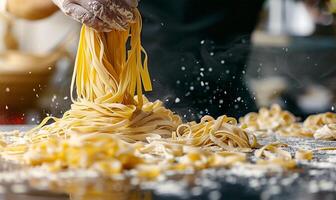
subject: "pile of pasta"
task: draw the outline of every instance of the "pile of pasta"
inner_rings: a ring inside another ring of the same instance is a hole
[[[310,116],[301,124],[294,115],[288,111],[282,110],[279,105],[273,105],[269,108],[261,108],[258,113],[250,113],[240,119],[240,126],[247,130],[253,131],[257,131],[272,133],[276,133],[283,136],[306,137],[313,137],[317,139],[333,140],[336,139],[336,113],[329,112]]]
[[[335,140],[336,138],[336,115],[335,113],[327,112],[328,113],[313,115],[309,116],[303,123],[303,127],[307,128],[313,131],[314,131],[314,138],[318,139],[329,140]]]
[[[114,31],[107,33],[98,32],[84,25],[82,28],[71,87],[71,98],[73,102],[70,110],[66,112],[62,118],[46,117],[38,127],[26,132],[16,132],[2,134],[12,139],[1,142],[1,154],[3,158],[9,159],[33,166],[41,166],[53,171],[72,169],[93,169],[107,176],[123,173],[129,170],[134,170],[138,176],[153,178],[159,176],[162,171],[171,170],[203,169],[210,167],[229,167],[246,161],[246,154],[241,152],[250,152],[259,146],[256,137],[239,127],[235,119],[225,116],[215,119],[206,115],[199,123],[195,122],[182,123],[181,118],[170,110],[165,108],[160,101],[150,102],[143,94],[143,90],[150,91],[152,87],[147,64],[147,55],[141,44],[141,17],[139,12],[135,11],[135,21],[127,31]]]
[[[73,135],[68,139],[50,138],[34,145],[24,154],[24,158],[30,166],[42,166],[53,172],[69,169],[90,169],[98,172],[105,176],[112,176],[121,174],[128,170],[132,170],[136,176],[148,179],[154,179],[170,170],[174,171],[197,170],[205,169],[211,167],[230,167],[238,163],[242,163],[246,161],[246,156],[244,153],[223,151],[215,152],[208,151],[186,145],[167,142],[152,142],[151,144],[138,142],[133,144],[125,142],[119,138],[112,135],[94,134],[82,136]]]
[[[167,171],[171,170],[175,171],[198,170],[214,167],[231,167],[236,164],[246,162],[246,154],[243,152],[250,152],[254,148],[259,146],[256,140],[255,136],[251,136],[236,126],[236,121],[232,118],[222,116],[215,120],[207,116],[198,124],[194,122],[180,125],[175,132],[173,131],[171,137],[166,138],[158,134],[148,137],[146,141],[129,142],[113,132],[109,133],[91,133],[83,134],[74,132],[66,137],[60,137],[55,135],[30,145],[23,155],[23,160],[28,164],[34,166],[43,166],[52,171],[58,171],[68,169],[91,169],[99,172],[105,176],[111,176],[122,173],[128,170],[134,170],[138,177],[153,179]]]
[[[250,130],[255,131],[266,130],[275,131],[280,129],[284,127],[287,127],[294,123],[295,123],[296,119],[294,115],[291,113],[287,111],[283,111],[279,105],[275,104],[270,107],[270,109],[266,108],[261,108],[258,113],[253,113],[255,112],[250,113],[239,119],[240,123],[243,128],[247,128]]]

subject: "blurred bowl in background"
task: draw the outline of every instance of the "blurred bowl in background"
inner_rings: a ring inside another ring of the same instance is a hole
[[[27,110],[34,108],[39,97],[43,91],[42,89],[46,87],[52,76],[55,71],[54,69],[58,60],[66,54],[62,49],[57,49],[52,53],[41,55],[35,55],[18,51],[8,51],[0,54],[0,110],[9,110],[23,113]]]

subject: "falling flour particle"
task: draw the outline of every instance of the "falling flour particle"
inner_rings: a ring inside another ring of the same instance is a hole
[[[53,101],[54,103],[57,98],[57,96],[55,95],[53,95],[52,99],[52,103]]]

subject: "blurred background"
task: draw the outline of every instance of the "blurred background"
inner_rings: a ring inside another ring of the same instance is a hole
[[[253,45],[248,64],[248,69],[246,77],[249,86],[252,90],[258,106],[267,106],[273,103],[277,103],[288,109],[298,115],[303,117],[316,112],[335,111],[336,93],[336,56],[335,17],[332,13],[335,6],[334,2],[326,1],[309,0],[305,1],[283,0],[269,0],[266,4],[262,13],[258,27],[254,32],[252,39]]]
[[[332,12],[336,7],[332,1],[310,0],[267,0],[264,5],[257,26],[252,37],[252,44],[247,65],[247,70],[242,72],[251,94],[256,103],[257,107],[268,106],[277,103],[299,116],[303,117],[318,112],[335,111],[336,107],[336,19]],[[5,16],[0,17],[0,46],[0,124],[37,124],[43,118],[50,115],[59,117],[70,108],[70,82],[74,63],[79,25],[67,18],[60,12],[50,18],[38,21],[28,22],[21,20],[14,20]],[[23,34],[25,29],[34,29],[34,37],[29,34]],[[56,32],[61,33],[51,39],[47,36]],[[178,104],[179,97],[170,97]],[[36,41],[31,38],[46,38],[43,40]],[[27,52],[22,54],[15,53],[19,48],[21,52]],[[39,54],[40,50],[47,53]],[[34,55],[29,53],[34,49]]]

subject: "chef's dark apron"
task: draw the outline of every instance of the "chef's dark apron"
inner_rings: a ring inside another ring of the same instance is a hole
[[[153,81],[154,91],[148,95],[152,99],[161,99],[169,107],[189,120],[198,119],[202,115],[209,114],[215,117],[225,114],[232,116],[239,116],[256,108],[244,80],[246,62],[250,47],[250,39],[251,33],[254,29],[263,0],[141,0],[140,7],[143,17],[143,44],[149,56],[149,65]]]

